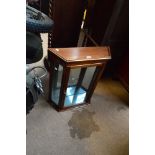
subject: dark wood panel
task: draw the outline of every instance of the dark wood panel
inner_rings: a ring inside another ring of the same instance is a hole
[[[122,66],[124,63],[124,58],[128,64],[127,58],[129,59],[129,22],[129,1],[127,0],[118,0],[117,3],[118,5],[118,2],[122,2],[122,7],[120,8],[120,12],[118,16],[117,20],[115,24],[115,26],[112,31],[112,33],[108,34],[110,35],[103,38],[106,40],[104,40],[107,45],[110,46],[111,50],[112,57],[113,57],[112,61],[109,62],[106,68],[106,72],[110,72],[115,76],[119,69],[119,72],[121,72],[120,76],[121,74],[122,78],[120,79],[123,79],[123,73],[124,71],[124,75],[129,75],[129,71],[126,66],[126,70],[125,68],[124,70]],[[122,65],[120,65],[121,63]],[[122,72],[121,70],[122,68]]]
[[[90,29],[91,35],[94,40],[99,44],[100,44],[102,40],[106,30],[108,24],[111,16],[113,12],[113,10],[116,0],[107,0],[109,1],[103,0],[97,0],[95,4],[94,9],[93,19],[90,19],[93,21],[91,26]]]
[[[117,70],[116,74],[116,78],[118,78],[122,83],[127,90],[129,90],[129,54],[127,51],[119,65],[118,66],[116,70]]]
[[[116,40],[121,42],[123,41],[124,43],[128,43],[129,45],[128,41],[129,43],[129,2],[128,0],[124,0],[123,3],[122,8],[119,15],[113,31],[111,37],[110,35],[110,40]]]
[[[55,47],[73,47],[77,46],[77,44],[79,36],[81,26],[85,4],[85,1],[83,0],[55,0],[54,3],[53,12],[54,10],[53,19],[55,24],[54,26],[53,33],[53,37],[52,46]]]

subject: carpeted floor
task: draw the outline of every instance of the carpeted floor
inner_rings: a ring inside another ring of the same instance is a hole
[[[54,109],[47,103],[45,98],[41,97],[36,105],[29,115],[27,115],[27,155],[128,155],[128,127],[129,129],[128,120],[128,94],[120,84],[120,83],[115,81],[109,80],[99,82],[94,94],[90,105],[84,106],[80,108],[71,109],[63,112],[58,112]]]
[[[83,107],[71,109],[63,112],[58,112],[49,105],[46,100],[47,96],[38,98],[39,100],[34,108],[27,117],[27,155],[128,155],[129,153],[129,137],[129,116],[128,97],[128,93],[122,86],[119,82],[109,79],[104,79],[99,82],[92,97],[91,104]],[[48,76],[44,81],[45,90],[47,95]]]

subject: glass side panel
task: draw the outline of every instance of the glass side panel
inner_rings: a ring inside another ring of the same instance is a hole
[[[94,74],[95,70],[96,70],[96,66],[92,67],[88,67],[85,74],[84,78],[82,82],[82,86],[86,89],[88,89]]]
[[[52,79],[52,89],[51,100],[54,101],[58,106],[60,94],[61,85],[63,70],[63,66],[59,64],[60,65],[55,65],[54,73]]]

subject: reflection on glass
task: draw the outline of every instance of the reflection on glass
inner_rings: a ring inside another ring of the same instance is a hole
[[[68,82],[68,86],[71,86],[76,85],[79,79],[79,75],[80,75],[81,68],[74,68],[76,69],[71,69],[70,72],[69,81]]]
[[[84,78],[82,82],[82,86],[86,89],[88,89],[94,74],[95,70],[96,70],[96,66],[94,67],[88,67],[85,74]]]
[[[55,65],[54,68],[54,73],[52,79],[52,92],[51,97],[52,101],[54,101],[58,106],[60,94],[61,83],[63,70],[63,66],[59,65]]]

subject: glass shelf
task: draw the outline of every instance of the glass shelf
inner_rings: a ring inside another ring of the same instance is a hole
[[[67,88],[65,100],[64,105],[65,107],[79,104],[84,102],[86,96],[86,92],[82,87],[78,88],[76,86],[72,86]]]

